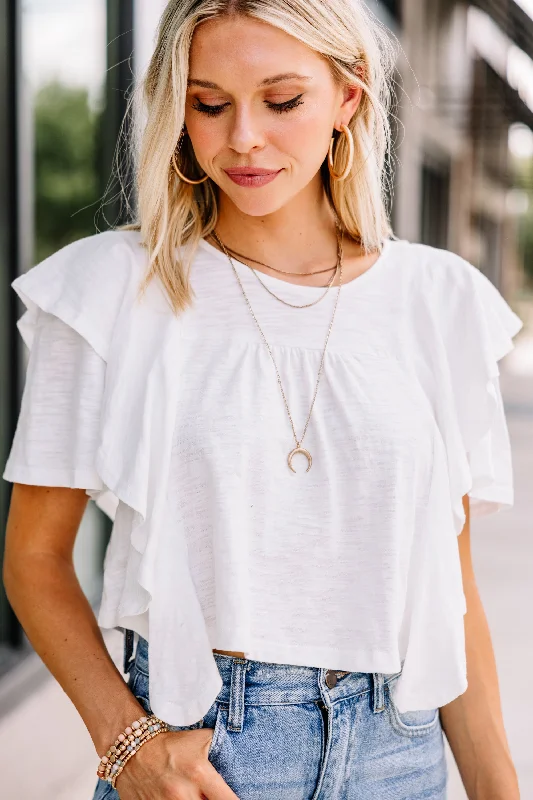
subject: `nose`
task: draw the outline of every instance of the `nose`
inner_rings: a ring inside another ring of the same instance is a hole
[[[254,149],[259,149],[263,147],[265,143],[265,138],[258,121],[253,119],[252,114],[249,109],[242,107],[237,109],[233,117],[229,134],[229,139],[228,143],[230,148],[239,153],[245,154]]]

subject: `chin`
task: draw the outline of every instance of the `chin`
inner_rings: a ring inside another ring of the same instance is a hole
[[[268,216],[276,212],[285,205],[285,202],[273,203],[261,203],[258,202],[254,203],[234,203],[241,213],[242,213],[252,217],[263,217]]]
[[[235,193],[226,193],[234,206],[242,213],[254,217],[258,217],[267,216],[276,212],[288,203],[291,198],[285,193],[271,193],[268,195],[260,189],[246,189],[241,192]]]

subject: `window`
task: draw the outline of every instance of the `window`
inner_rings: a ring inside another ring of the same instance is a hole
[[[446,248],[448,243],[449,200],[450,182],[449,167],[444,164],[440,166],[432,165],[425,163],[422,168],[421,242],[435,247]]]

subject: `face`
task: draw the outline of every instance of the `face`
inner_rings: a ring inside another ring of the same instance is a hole
[[[329,66],[323,58],[291,36],[268,24],[241,16],[213,20],[199,24],[192,41],[185,123],[197,159],[201,167],[222,190],[221,203],[225,195],[242,212],[256,217],[273,213],[302,192],[320,185],[319,169],[327,153],[333,129],[349,122],[360,100],[360,89],[341,87],[335,82]]]

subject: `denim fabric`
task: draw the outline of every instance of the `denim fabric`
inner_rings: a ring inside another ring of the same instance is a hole
[[[390,690],[401,673],[337,673],[337,683],[332,689],[326,684],[327,669],[270,663],[214,654],[223,683],[221,691],[206,715],[192,725],[172,728],[182,730],[204,727],[215,728],[208,756],[209,760],[241,800],[445,800],[448,774],[445,756],[443,733],[438,709],[398,713]],[[147,712],[151,711],[148,688],[148,642],[140,638],[134,659],[130,664],[129,685]],[[99,781],[93,800],[118,800],[118,793],[103,781]]]

